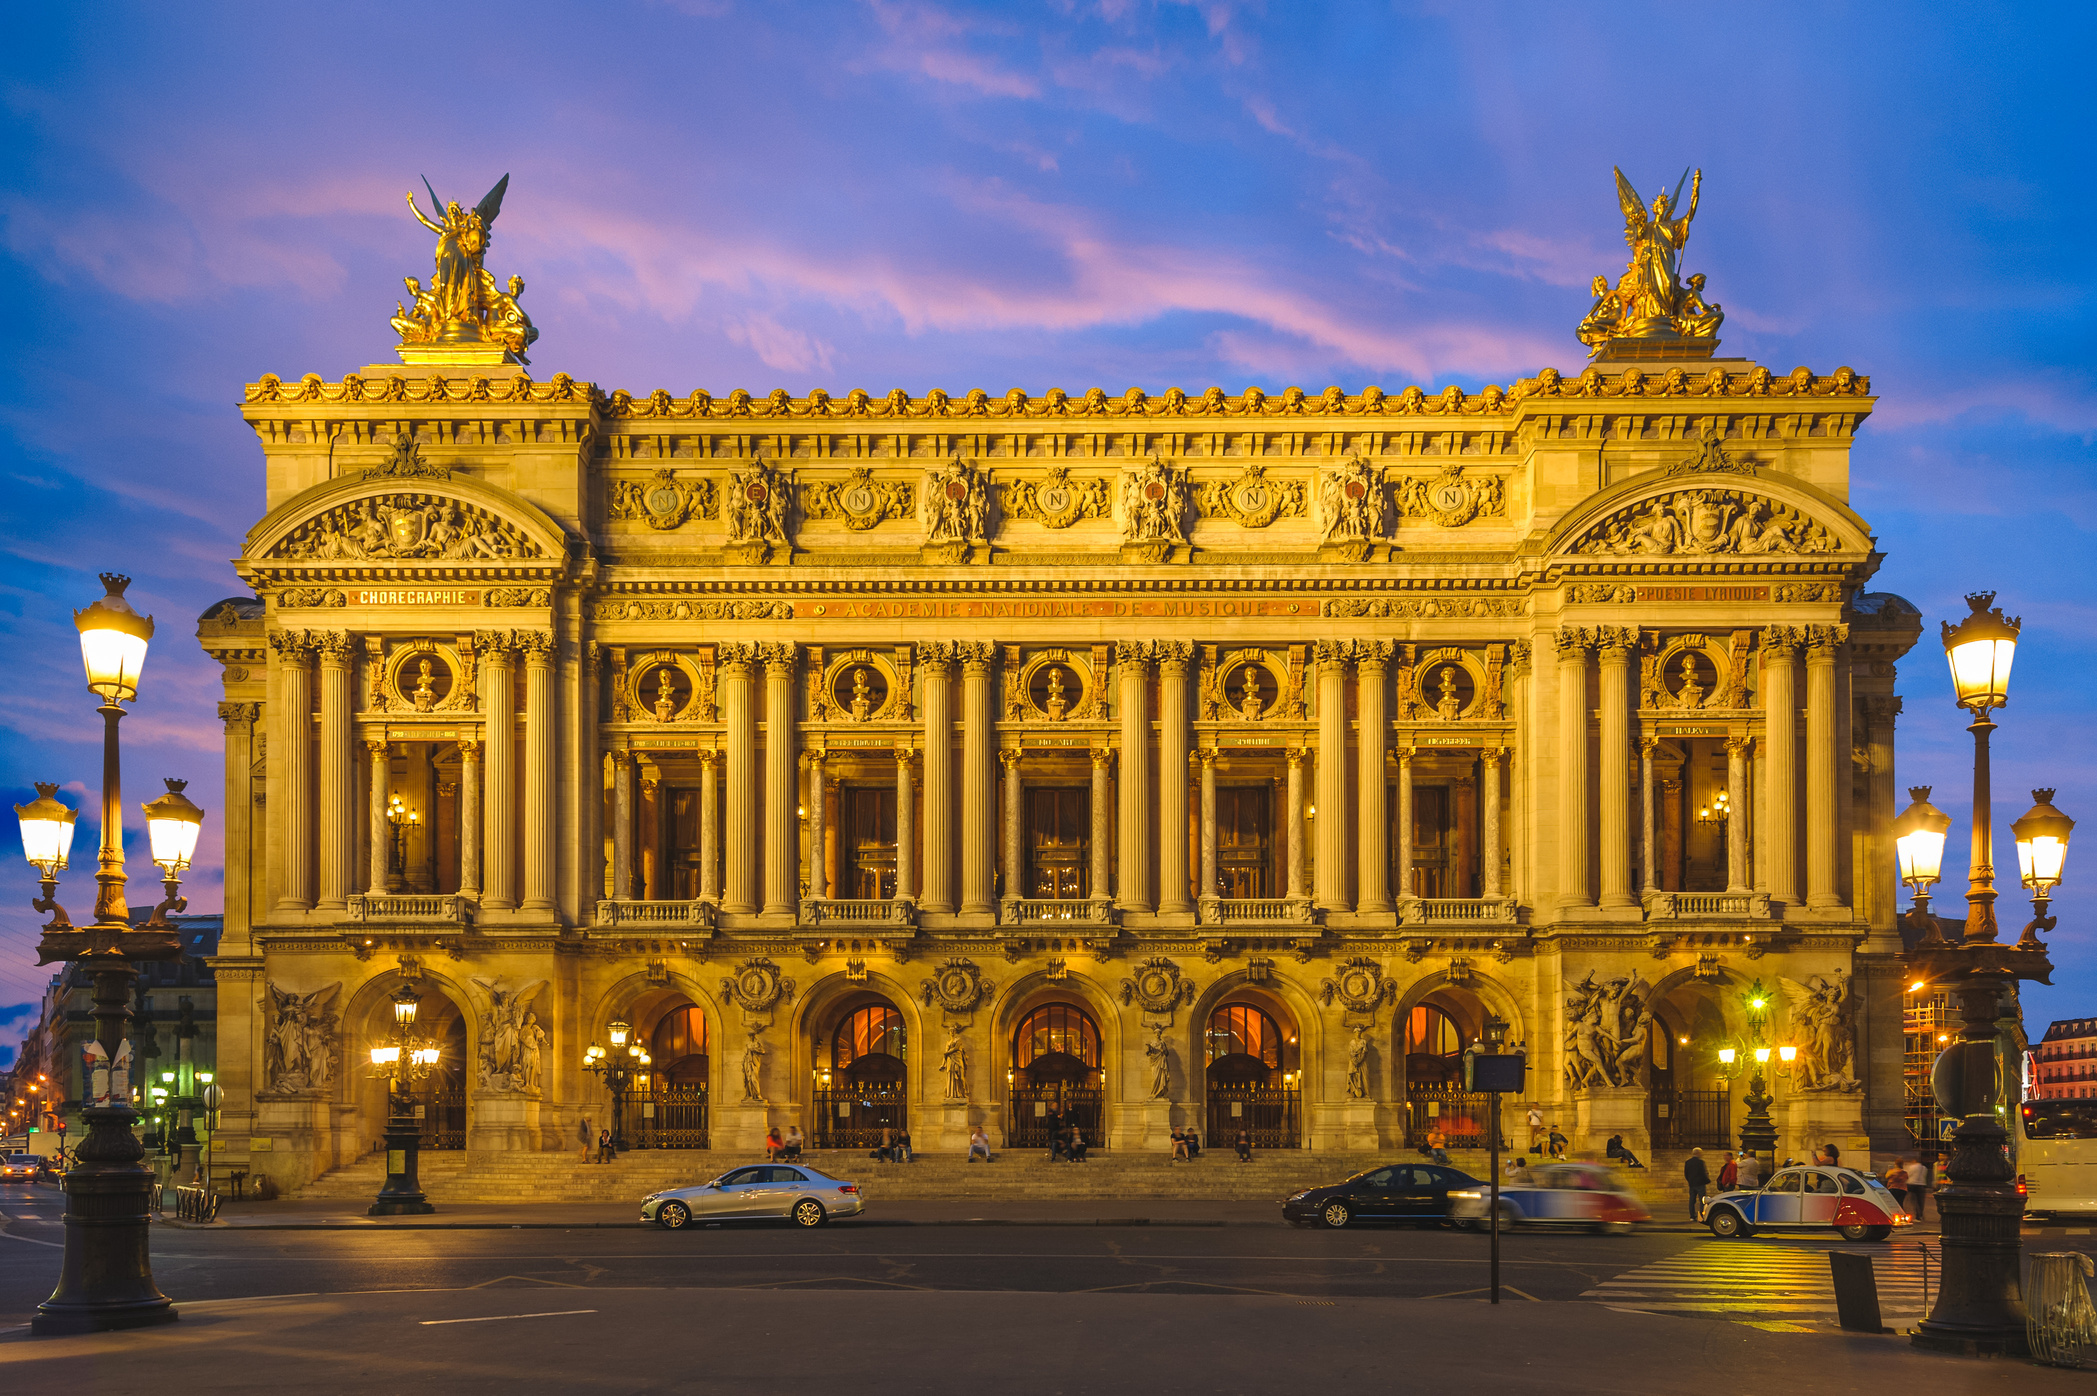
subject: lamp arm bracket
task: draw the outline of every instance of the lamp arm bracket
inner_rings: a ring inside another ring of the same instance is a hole
[[[45,879],[42,883],[42,895],[32,900],[33,910],[52,914],[52,919],[43,929],[47,931],[75,929],[66,911],[55,899],[56,883],[54,879]]]

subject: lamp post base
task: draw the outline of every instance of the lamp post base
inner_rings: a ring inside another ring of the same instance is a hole
[[[389,1121],[385,1134],[388,1173],[385,1183],[366,1214],[374,1216],[416,1215],[433,1213],[437,1210],[425,1197],[419,1186],[418,1163],[420,1129],[412,1118],[395,1117]]]

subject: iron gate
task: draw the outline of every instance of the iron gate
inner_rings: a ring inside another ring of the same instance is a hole
[[[813,1095],[813,1127],[810,1131],[810,1146],[817,1149],[871,1149],[881,1146],[885,1130],[901,1131],[907,1128],[906,1102],[901,1083],[870,1083],[856,1087],[815,1091]]]
[[[1730,1124],[1730,1094],[1724,1090],[1656,1093],[1653,1102],[1652,1136],[1655,1148],[1724,1148],[1729,1146]]]
[[[651,1090],[637,1092],[627,1103],[629,1129],[637,1147],[664,1149],[704,1149],[709,1147],[708,1088],[704,1085],[689,1086],[658,1086]]]
[[[420,1131],[419,1147],[424,1150],[463,1150],[466,1142],[466,1102],[463,1084],[440,1078],[431,1078],[430,1082],[416,1098]]]
[[[1255,1149],[1300,1148],[1299,1092],[1291,1088],[1211,1085],[1208,1095],[1207,1126],[1201,1147],[1226,1152],[1233,1146],[1239,1130],[1249,1131]]]
[[[1103,1090],[1073,1087],[1044,1086],[1039,1088],[1016,1083],[1011,1092],[1011,1107],[1006,1134],[1007,1147],[1047,1149],[1050,1145],[1047,1116],[1051,1110],[1058,1111],[1081,1131],[1088,1149],[1105,1147]]]
[[[1445,1137],[1444,1147],[1460,1149],[1486,1149],[1490,1147],[1489,1127],[1493,1114],[1493,1100],[1487,1093],[1473,1093],[1450,1087],[1414,1086],[1407,1091],[1406,1142],[1411,1148],[1424,1146],[1430,1133],[1439,1130]]]

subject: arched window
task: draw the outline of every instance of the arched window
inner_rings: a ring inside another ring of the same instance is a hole
[[[1042,1006],[1029,1013],[1015,1031],[1013,1046],[1013,1066],[1035,1078],[1089,1080],[1095,1079],[1100,1063],[1099,1032],[1094,1022],[1082,1008],[1071,1004],[1056,1003]]]
[[[1406,1019],[1404,1034],[1404,1056],[1408,1084],[1418,1086],[1444,1085],[1461,1079],[1462,1036],[1453,1019],[1440,1008],[1423,1005],[1411,1010]]]
[[[871,1004],[852,1013],[840,1024],[833,1039],[832,1054],[834,1070],[855,1077],[876,1076],[901,1078],[906,1057],[906,1030],[903,1016],[888,1004]]]
[[[708,1065],[708,1034],[704,1012],[697,1006],[688,1004],[670,1012],[656,1026],[651,1036],[650,1049],[654,1072],[661,1081],[672,1086],[695,1086],[707,1084]]]
[[[1266,1083],[1270,1074],[1283,1066],[1284,1035],[1273,1017],[1258,1007],[1246,1004],[1229,1004],[1214,1011],[1208,1021],[1205,1033],[1205,1047],[1211,1082],[1225,1079]]]

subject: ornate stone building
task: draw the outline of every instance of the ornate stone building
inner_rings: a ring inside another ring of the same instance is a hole
[[[1157,1148],[1176,1123],[1317,1150],[1393,1148],[1435,1126],[1462,1143],[1478,1126],[1455,1057],[1495,1014],[1529,1052],[1531,1093],[1581,1146],[1719,1143],[1746,1113],[1716,1054],[1752,1042],[1753,997],[1769,1005],[1765,1039],[1800,1051],[1772,1088],[1783,1150],[1902,1141],[1900,942],[1894,926],[1894,664],[1920,631],[1914,607],[1866,588],[1880,558],[1848,499],[1850,444],[1874,405],[1866,378],[1712,358],[1708,339],[1604,345],[1593,367],[1482,390],[1162,394],[636,395],[422,344],[415,365],[250,384],[241,409],[267,457],[267,501],[236,565],[256,593],[208,612],[199,638],[225,668],[227,895],[219,1016],[224,1142],[288,1184],[366,1152],[379,1136],[385,1091],[359,1068],[404,975],[425,986],[422,1025],[449,1048],[424,1123],[432,1145],[553,1150],[610,1112],[583,1050],[623,1021],[652,1056],[627,1131],[657,1145],[746,1147],[787,1123],[839,1146],[903,1124],[922,1148],[956,1148],[973,1122],[1016,1144],[1067,1112],[1108,1148]]]

